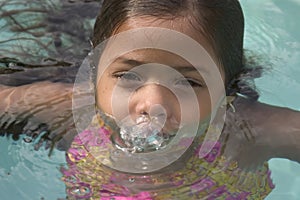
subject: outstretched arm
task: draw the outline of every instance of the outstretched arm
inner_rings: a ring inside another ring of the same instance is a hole
[[[22,132],[34,138],[43,132],[48,131],[49,133],[45,137],[55,138],[61,141],[58,145],[58,148],[63,149],[67,148],[73,136],[76,132],[74,125],[72,114],[72,94],[73,84],[55,83],[46,81],[15,87],[11,87],[0,85],[0,135],[8,134],[12,134],[14,139],[17,139]],[[59,137],[63,135],[63,138]]]
[[[296,161],[300,162],[300,112],[286,108],[279,107],[273,106],[258,102],[252,102],[249,100],[243,98],[239,98],[235,104],[236,105],[238,114],[244,119],[248,121],[249,125],[253,128],[254,135],[253,144],[254,150],[261,150],[260,152],[258,151],[256,155],[258,157],[262,154],[266,159],[275,158],[273,157],[286,158]]]

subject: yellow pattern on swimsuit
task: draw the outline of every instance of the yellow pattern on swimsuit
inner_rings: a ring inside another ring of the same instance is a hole
[[[98,114],[88,129],[77,135],[67,153],[68,169],[62,167],[63,179],[67,188],[67,192],[69,199],[90,199],[113,200],[167,200],[171,199],[186,200],[195,200],[202,199],[213,200],[217,199],[228,200],[243,200],[247,199],[254,200],[264,199],[270,193],[274,186],[270,178],[270,171],[266,162],[261,169],[255,172],[245,172],[238,168],[236,162],[228,163],[221,154],[222,150],[222,145],[219,141],[215,143],[212,150],[203,158],[199,158],[198,154],[201,146],[203,147],[203,137],[199,138],[197,143],[201,144],[189,150],[190,156],[185,160],[179,160],[171,165],[178,165],[177,169],[171,167],[155,172],[143,174],[124,173],[107,167],[99,161],[99,157],[104,156],[109,156],[108,145],[110,142],[111,128]]]

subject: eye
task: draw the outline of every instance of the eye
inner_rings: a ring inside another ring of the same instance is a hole
[[[129,71],[125,71],[123,72],[118,72],[113,74],[114,77],[122,81],[141,81],[141,79],[138,74],[137,74],[134,72]]]
[[[204,85],[201,81],[190,78],[183,78],[181,79],[177,81],[176,81],[175,85],[179,86],[192,87],[204,87]]]
[[[118,80],[117,83],[118,86],[125,88],[135,88],[142,84],[143,83],[142,78],[141,76],[136,73],[132,71],[123,71],[121,72],[117,72],[112,75],[112,76]]]

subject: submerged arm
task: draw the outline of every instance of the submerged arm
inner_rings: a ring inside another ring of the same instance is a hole
[[[14,139],[18,139],[21,133],[24,133],[34,139],[41,134],[45,133],[44,139],[49,139],[62,140],[57,148],[64,149],[68,148],[69,143],[76,131],[75,130],[72,114],[72,93],[73,85],[71,84],[49,82],[45,81],[16,87],[11,87],[0,85],[0,135],[8,135],[12,134]]]
[[[287,158],[296,161],[300,163],[300,112],[286,108],[279,107],[273,106],[258,102],[254,102],[243,98],[239,98],[235,104],[240,113],[241,116],[246,119],[253,128],[255,137],[254,139],[253,148],[260,149],[265,152],[260,152],[267,159],[278,157],[281,158]],[[256,156],[260,156],[259,151]]]

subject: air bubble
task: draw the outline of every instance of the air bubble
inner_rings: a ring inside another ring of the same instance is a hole
[[[77,182],[77,178],[73,175],[71,176],[65,177],[64,180],[65,182],[72,183],[76,183]]]
[[[162,129],[164,124],[164,120],[161,120],[157,117],[153,117],[151,118],[144,115],[138,117],[134,122],[130,119],[124,119],[121,123],[120,128],[119,139],[114,141],[124,141],[117,145],[124,151],[134,153],[138,153],[155,151],[164,148],[170,138],[169,136],[165,136],[166,134],[162,132]]]
[[[81,184],[80,184],[71,188],[69,191],[70,194],[78,198],[89,198],[91,195],[91,191],[89,185],[83,183]]]
[[[131,183],[135,182],[135,179],[133,178],[129,178],[129,182]]]
[[[24,139],[23,137],[23,141],[26,143],[30,143],[34,140],[33,139],[29,137],[25,137]]]

